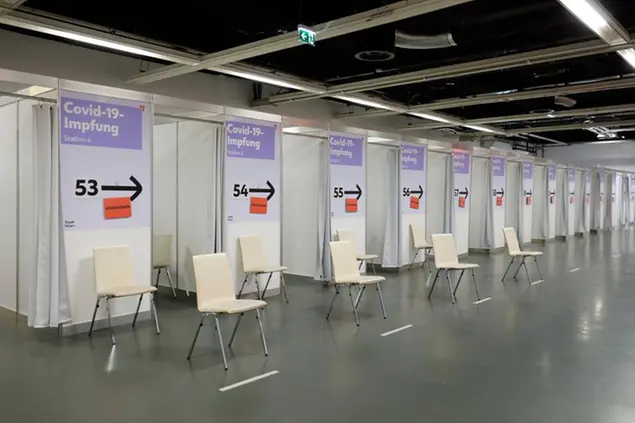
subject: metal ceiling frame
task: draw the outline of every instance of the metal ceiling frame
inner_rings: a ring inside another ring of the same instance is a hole
[[[595,55],[609,53],[635,46],[635,41],[618,46],[607,46],[603,41],[595,40],[579,43],[480,60],[384,77],[328,87],[324,94],[297,92],[277,95],[255,102],[254,105],[277,104],[307,100],[326,96],[347,94],[398,86],[466,76],[490,72],[517,68],[556,61],[566,60]]]
[[[474,0],[401,0],[403,1],[320,24],[313,27],[318,36],[318,41],[324,40],[348,34],[416,16],[425,14],[473,1]],[[296,31],[235,47],[203,56],[198,63],[192,66],[185,66],[177,64],[165,66],[134,77],[127,81],[128,83],[144,84],[174,77],[210,68],[224,65],[246,59],[300,46]]]
[[[520,122],[524,121],[545,120],[573,117],[580,117],[592,115],[598,115],[627,112],[631,112],[635,111],[635,103],[621,105],[571,110],[549,113],[541,113],[543,114],[532,113],[502,116],[477,119],[465,120],[464,124],[477,125],[497,123]],[[459,126],[451,124],[436,123],[432,124],[428,124],[412,125],[406,128],[401,129],[401,131],[428,130],[445,128]]]
[[[605,127],[607,128],[625,126],[631,126],[635,125],[635,119],[630,119],[632,120],[616,121],[595,122],[591,124],[572,124],[525,128],[505,131],[506,135],[514,135],[529,134],[545,132],[552,132],[572,130],[587,129],[599,127]]]

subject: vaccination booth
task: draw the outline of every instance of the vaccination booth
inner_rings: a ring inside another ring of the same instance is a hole
[[[540,159],[536,159],[534,169],[534,199],[532,213],[532,239],[541,242],[554,240],[556,235],[556,166],[554,163]]]

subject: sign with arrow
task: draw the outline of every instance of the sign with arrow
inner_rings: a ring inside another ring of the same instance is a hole
[[[151,196],[148,190],[151,172],[150,134],[152,130],[150,108],[148,103],[92,95],[85,93],[62,90],[60,94],[60,181],[63,225],[66,230],[118,229],[125,228],[150,227],[152,210]]]
[[[400,147],[401,161],[400,181],[401,185],[401,201],[400,206],[402,214],[409,214],[422,216],[426,213],[425,198],[425,191],[427,172],[426,166],[427,162],[427,149],[425,145],[413,144],[404,144]],[[407,219],[402,219],[403,233],[408,234],[410,224],[415,224],[422,226],[425,221],[425,217],[416,219],[419,221],[411,221]],[[406,240],[410,246],[409,236],[407,236]],[[409,250],[406,255],[410,256]]]
[[[227,222],[264,221],[275,221],[280,219],[280,197],[277,192],[281,176],[281,168],[279,146],[277,141],[279,130],[278,124],[237,118],[233,118],[226,121],[226,138],[227,150],[225,170],[225,188],[226,214],[225,218]]]
[[[346,134],[329,133],[330,175],[331,218],[365,217],[365,200],[366,178],[365,155],[365,141],[364,137]],[[339,228],[344,228],[343,224],[337,224]]]

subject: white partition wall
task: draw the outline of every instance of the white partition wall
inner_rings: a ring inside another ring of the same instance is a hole
[[[531,242],[532,236],[533,209],[534,207],[533,202],[534,192],[533,194],[534,176],[534,163],[529,161],[523,161],[520,166],[520,172],[522,180],[522,191],[519,200],[520,205],[519,209],[520,213],[519,220],[520,220],[519,225],[520,231],[518,231],[520,243],[527,244]]]
[[[505,213],[504,226],[515,228],[519,238],[522,231],[521,227],[521,199],[523,196],[523,180],[521,172],[522,163],[516,160],[508,160],[507,161],[506,177],[505,204]]]
[[[606,229],[612,229],[615,224],[615,220],[616,194],[615,190],[616,176],[614,172],[609,172],[611,173],[607,173],[606,179],[605,196],[605,204],[604,227]]]
[[[283,134],[282,148],[283,152],[282,183],[282,201],[284,217],[282,221],[282,263],[289,268],[288,272],[293,274],[312,277],[316,274],[316,259],[318,255],[318,232],[315,227],[318,217],[319,202],[323,198],[316,194],[320,192],[320,182],[324,177],[321,173],[320,162],[325,150],[327,138],[310,137],[301,135]]]
[[[591,229],[591,225],[593,212],[592,203],[592,176],[591,171],[587,169],[583,173],[584,188],[582,192],[584,192],[583,215],[583,220],[584,224],[583,231],[588,233]]]
[[[231,117],[227,117],[225,131],[224,194],[223,192],[225,225],[222,237],[223,250],[227,255],[235,275],[237,292],[244,277],[238,243],[238,237],[255,235],[260,237],[268,263],[277,264],[281,263],[281,191],[280,187],[282,166],[281,151],[281,127],[279,123]],[[268,288],[274,290],[280,287],[280,274],[274,274]],[[252,278],[246,286],[243,293],[257,292],[256,283]],[[265,283],[267,275],[262,275],[261,286]]]
[[[575,221],[576,215],[575,210],[576,194],[576,189],[575,185],[576,177],[576,169],[571,167],[567,169],[567,189],[568,198],[567,213],[567,231],[566,235],[570,236],[574,235],[575,231]]]
[[[585,204],[587,196],[587,192],[585,184],[585,171],[583,170],[576,169],[574,178],[575,190],[576,193],[574,205],[574,232],[580,234],[587,233],[585,215]]]
[[[567,168],[563,166],[557,166],[556,175],[556,236],[561,237],[567,237],[568,221],[569,196],[568,183],[568,175]]]
[[[631,224],[635,223],[635,175],[630,175],[629,186],[629,223]]]
[[[400,206],[400,265],[402,266],[410,263],[415,252],[409,226],[414,225],[422,229],[427,235],[426,226],[426,219],[427,197],[426,190],[427,182],[426,178],[428,170],[427,161],[427,145],[402,144],[401,149],[400,192],[397,194],[401,197]],[[415,262],[419,262],[424,259],[424,255],[419,253]],[[439,179],[435,179],[436,183],[440,183]]]
[[[469,252],[471,201],[472,203],[473,193],[469,191],[472,186],[472,175],[473,163],[471,155],[468,151],[457,150],[453,150],[452,154],[453,172],[453,189],[445,194],[453,193],[454,215],[453,215],[449,226],[454,235],[458,255],[465,255]]]
[[[426,230],[428,235],[453,232],[453,226],[451,218],[454,214],[452,202],[447,208],[446,200],[448,192],[453,196],[454,179],[452,154],[449,152],[444,152],[428,150],[427,161],[427,179],[436,183],[430,183],[427,188],[427,194],[424,198],[428,208],[426,215]],[[450,171],[448,178],[448,167]]]
[[[548,226],[547,239],[553,239],[556,234],[556,213],[557,183],[556,185],[557,179],[556,165],[547,165],[547,187],[548,197],[547,218]]]
[[[505,246],[504,234],[502,230],[505,225],[506,206],[508,200],[506,197],[506,172],[507,168],[506,163],[506,156],[492,153],[491,160],[491,199],[493,216],[492,223],[493,235],[492,248],[499,249]]]
[[[620,193],[620,225],[627,225],[630,213],[629,208],[630,210],[629,186],[630,178],[628,174],[621,174]]]
[[[399,187],[399,147],[371,144],[367,145],[367,161],[368,173],[366,185],[366,253],[375,254],[379,257],[379,263],[386,268],[394,268],[400,265],[400,205],[401,191]]]
[[[480,250],[490,250],[504,247],[504,238],[502,230],[505,224],[506,184],[506,157],[496,153],[477,153],[484,155],[479,155],[475,152],[472,162],[472,199],[470,215],[470,223],[469,248]]]
[[[556,214],[556,166],[551,164],[536,163],[534,167],[534,190],[532,220],[532,238],[539,240],[549,240],[555,238]]]
[[[621,180],[622,178],[621,173],[617,172],[613,174],[612,181],[612,227],[616,227],[620,225],[620,215],[622,190],[621,189]]]
[[[366,248],[366,137],[348,134],[329,133],[330,153],[330,188],[331,200],[330,204],[331,214],[331,228],[332,238],[336,240],[336,233],[338,229],[350,230],[354,235],[359,253],[364,253]]]

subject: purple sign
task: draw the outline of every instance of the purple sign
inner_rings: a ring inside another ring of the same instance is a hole
[[[227,120],[226,125],[227,157],[269,160],[275,160],[276,152],[275,146],[277,125],[273,124],[261,124],[252,122],[232,121]]]
[[[65,95],[61,96],[60,122],[61,143],[73,145],[140,150],[142,149],[142,116],[145,109],[145,104],[135,107],[70,97],[67,91]]]
[[[548,172],[548,179],[552,181],[555,181],[556,179],[556,169],[555,165],[549,165],[547,166]]]
[[[523,169],[523,178],[526,179],[532,179],[533,177],[534,166],[533,163],[529,162],[524,162],[522,163]]]
[[[401,154],[402,170],[410,170],[423,171],[425,168],[425,158],[426,146],[415,146],[410,145],[406,146],[401,146]]]
[[[362,167],[363,165],[364,137],[339,134],[329,134],[330,148],[330,164],[335,165],[353,166]]]
[[[470,154],[466,152],[453,151],[452,156],[453,157],[454,173],[459,174],[470,174]]]
[[[492,169],[491,167],[492,174],[493,176],[497,176],[504,177],[505,175],[505,157],[503,156],[491,156],[491,163]]]
[[[569,168],[568,171],[568,176],[569,182],[575,182],[575,169],[573,168]]]

